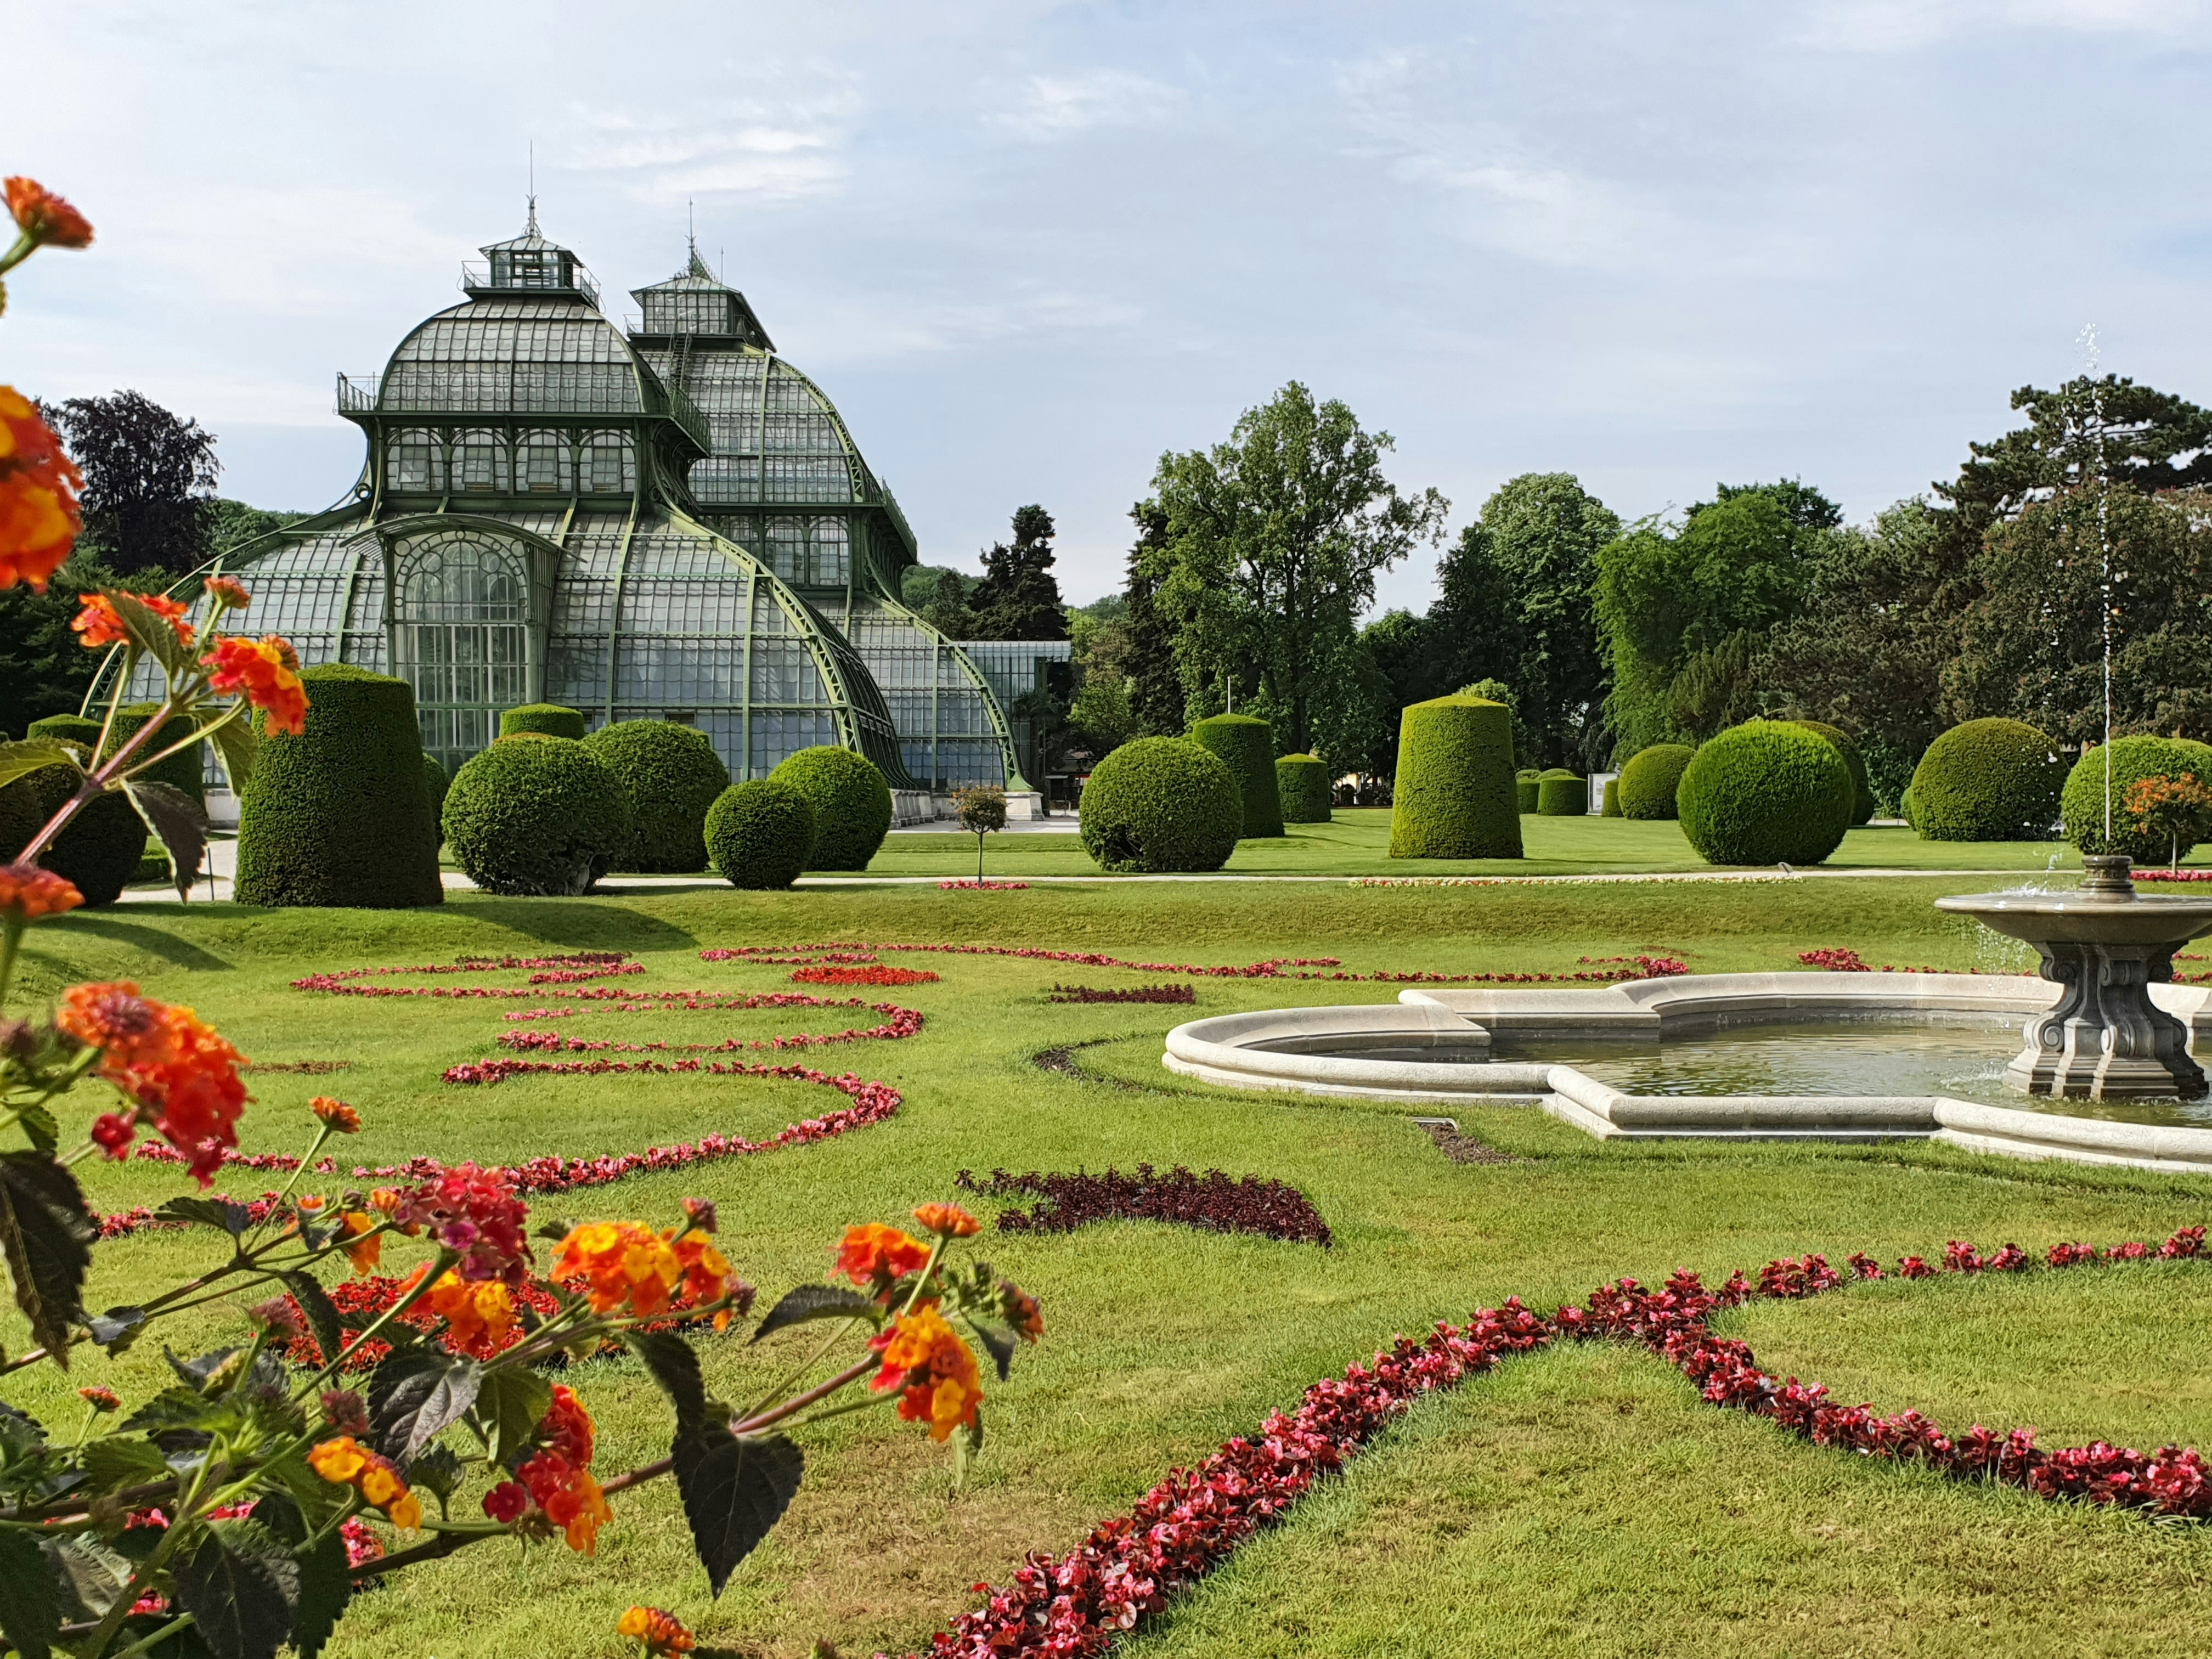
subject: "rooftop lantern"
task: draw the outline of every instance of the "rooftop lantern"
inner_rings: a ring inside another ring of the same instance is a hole
[[[483,246],[479,251],[488,257],[489,265],[465,264],[461,288],[475,299],[508,299],[540,296],[570,301],[580,299],[596,307],[599,299],[599,288],[575,254],[544,237],[537,222],[534,195],[530,200],[526,230],[518,237]]]

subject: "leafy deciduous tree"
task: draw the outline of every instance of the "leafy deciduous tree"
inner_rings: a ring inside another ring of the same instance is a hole
[[[128,389],[105,398],[70,398],[48,411],[85,477],[82,501],[85,527],[79,550],[93,552],[112,570],[127,575],[150,569],[187,573],[208,558],[217,514],[213,490],[221,468],[215,454],[215,434]]]

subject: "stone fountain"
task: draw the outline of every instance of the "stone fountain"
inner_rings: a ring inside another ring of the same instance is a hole
[[[1939,897],[1938,908],[1969,915],[1997,933],[2024,941],[2039,951],[2041,977],[2063,988],[2058,1003],[2027,1023],[2026,1047],[2006,1070],[2006,1082],[2030,1095],[2094,1099],[2199,1098],[2208,1092],[2206,1073],[2188,1053],[2189,1030],[2179,1020],[2153,1005],[2148,987],[2170,981],[2172,956],[2183,945],[2212,929],[2212,898],[2137,895],[2130,878],[2131,860],[2124,856],[2085,856],[2085,878],[2077,891],[2059,894],[2002,893]]]

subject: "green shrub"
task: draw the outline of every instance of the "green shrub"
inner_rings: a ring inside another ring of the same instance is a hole
[[[1797,720],[1788,722],[1815,732],[1832,744],[1843,757],[1851,775],[1854,791],[1853,825],[1863,825],[1871,820],[1878,804],[1872,790],[1864,758],[1856,744],[1844,732],[1830,724],[1810,720]]]
[[[502,712],[499,735],[503,738],[528,732],[581,740],[586,734],[586,720],[580,712],[565,706],[546,703],[523,705]]]
[[[1511,712],[1504,703],[1455,695],[1407,706],[1402,714],[1389,854],[1394,858],[1519,858],[1522,853],[1511,743]]]
[[[88,804],[39,858],[38,865],[72,882],[88,907],[112,904],[137,874],[149,840],[143,822],[123,793],[110,791]],[[11,803],[0,815],[0,861],[11,861],[78,788],[81,775],[70,767],[58,764],[40,768],[11,782],[0,794]],[[80,762],[89,761],[89,749],[78,744]]]
[[[807,866],[815,844],[815,812],[806,796],[792,785],[769,779],[739,782],[725,789],[710,805],[704,819],[703,841],[713,868],[734,887],[750,890],[788,889]]]
[[[1114,872],[1218,871],[1234,851],[1244,828],[1243,799],[1227,764],[1209,750],[1188,738],[1147,738],[1119,745],[1097,763],[1080,798],[1080,834],[1086,852],[1103,869]]]
[[[1570,773],[1565,775],[1547,775],[1539,781],[1538,814],[1545,816],[1587,816],[1587,780]]]
[[[240,801],[235,896],[242,904],[408,908],[442,902],[438,846],[423,764],[414,696],[407,682],[336,662],[302,673],[310,703],[301,734],[264,738]]]
[[[1601,816],[1607,817],[1620,817],[1623,816],[1620,800],[1619,778],[1616,776],[1607,780],[1602,791]]]
[[[2086,750],[2062,787],[2061,811],[2066,839],[2085,854],[2115,854],[2162,866],[2170,851],[2166,836],[2138,833],[2129,825],[2124,809],[2129,788],[2138,778],[2189,775],[2212,787],[2212,746],[2191,740],[2141,735],[2118,738],[2111,744],[2111,836],[2106,835],[2106,757],[2102,748]],[[2186,859],[2191,848],[2184,846],[2179,855]],[[1927,816],[1927,803],[1920,802],[1923,817]]]
[[[450,780],[447,770],[436,757],[426,751],[422,756],[422,769],[430,811],[430,817],[434,839],[442,842],[442,812],[444,802],[450,787]]]
[[[1899,814],[1910,827],[1917,830],[1917,823],[1914,794],[1909,785],[1899,798]]]
[[[1515,783],[1516,811],[1521,816],[1537,812],[1540,800],[1541,774],[1534,769],[1524,769],[1516,774]]]
[[[1682,774],[1676,797],[1685,836],[1708,862],[1724,865],[1818,864],[1834,852],[1850,827],[1856,799],[1849,769],[1833,744],[1794,723],[1755,720],[1723,732],[1699,748]]]
[[[1281,756],[1274,763],[1284,823],[1325,823],[1332,820],[1332,787],[1329,766],[1315,754]]]
[[[2014,720],[1991,718],[1969,721],[1942,732],[1931,744],[1915,769],[1903,813],[1923,838],[1934,841],[1978,842],[2043,838],[2057,816],[2066,769],[2047,733]]]
[[[881,846],[893,819],[891,791],[878,769],[863,756],[842,747],[823,745],[799,750],[774,769],[770,777],[800,791],[813,809],[816,840],[808,868],[819,870],[865,870]]]
[[[1678,818],[1677,796],[1680,778],[1696,751],[1686,744],[1659,744],[1638,751],[1624,764],[1618,779],[1621,813],[1625,818],[1646,821],[1668,820]]]
[[[103,726],[101,720],[75,714],[59,714],[33,720],[27,726],[26,736],[30,738],[50,738],[79,744],[89,750],[97,741]]]
[[[584,738],[584,746],[611,772],[624,790],[637,827],[637,840],[614,867],[638,872],[689,873],[707,867],[704,828],[707,812],[731,783],[728,770],[706,734],[694,727],[668,721],[636,720],[612,723]]]
[[[177,787],[197,803],[204,804],[204,744],[196,744],[161,761],[146,777]],[[143,703],[118,708],[106,754],[112,754],[140,730],[156,711],[156,704]],[[181,715],[173,716],[161,731],[150,739],[140,755],[157,751],[188,737],[194,728],[194,721]]]
[[[1280,837],[1283,833],[1284,818],[1274,763],[1272,729],[1267,721],[1249,715],[1225,714],[1194,722],[1189,738],[1222,759],[1237,781],[1243,805],[1243,837]]]
[[[455,774],[442,810],[443,838],[464,871],[483,890],[507,895],[576,895],[588,890],[628,847],[635,830],[626,798],[613,775],[577,741],[540,733],[520,732],[496,743],[468,761]]]

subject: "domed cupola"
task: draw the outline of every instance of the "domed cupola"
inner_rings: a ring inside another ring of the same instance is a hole
[[[462,289],[476,299],[509,299],[535,296],[566,301],[580,301],[597,308],[599,289],[575,254],[544,237],[538,223],[533,197],[531,201],[525,231],[519,236],[481,247],[488,264],[465,264]]]
[[[744,345],[771,353],[776,349],[743,294],[717,279],[693,244],[690,250],[686,267],[667,281],[631,291],[641,309],[641,323],[632,337],[641,345],[662,346],[675,337],[690,336],[714,345]]]

